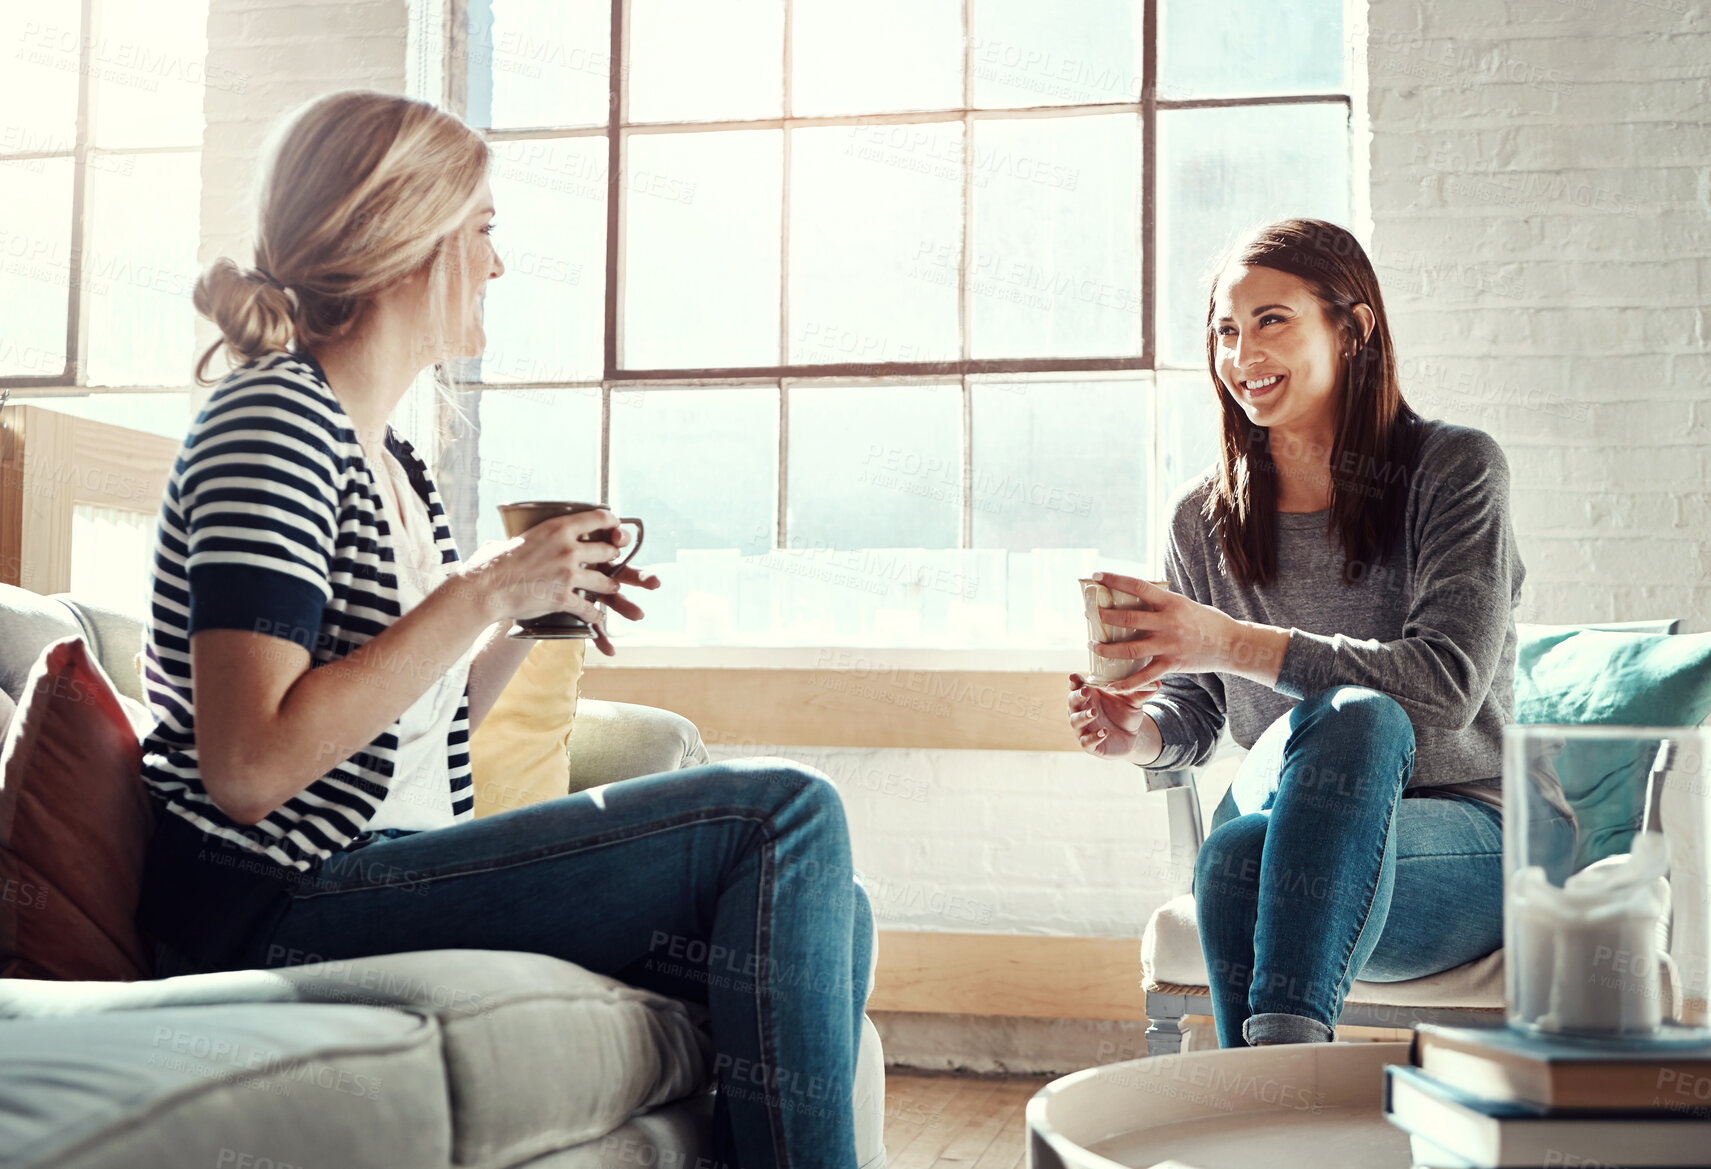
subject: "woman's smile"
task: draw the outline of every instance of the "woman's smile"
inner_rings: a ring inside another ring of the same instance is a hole
[[[1256,400],[1270,396],[1281,387],[1287,375],[1279,374],[1271,374],[1260,377],[1241,380],[1240,384],[1243,391],[1250,400]]]

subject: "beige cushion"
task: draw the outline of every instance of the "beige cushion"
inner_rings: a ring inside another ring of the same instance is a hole
[[[1502,949],[1445,972],[1419,979],[1392,983],[1355,982],[1346,1000],[1351,1003],[1409,1007],[1451,1007],[1467,1009],[1502,1009],[1504,1005]],[[1207,987],[1208,977],[1198,934],[1193,895],[1184,893],[1158,908],[1150,920],[1142,939],[1143,986],[1154,991],[1164,986]]]
[[[350,1005],[290,1003],[242,1003],[6,1021],[0,1069],[0,1165],[84,1169],[167,1169],[235,1167],[234,1150],[270,1159],[275,1166],[323,1167],[368,1165],[447,1166],[452,1139],[439,1025],[421,1014]]]
[[[651,1108],[701,1092],[711,1084],[712,1045],[705,1028],[705,1008],[635,988],[554,957],[518,952],[441,949],[289,968],[183,976],[149,982],[32,983],[22,980],[0,980],[0,1019],[74,1015],[227,1002],[318,1002],[400,1007],[438,1020],[450,1109],[452,1163],[471,1169],[505,1166],[606,1135],[639,1109]]]
[[[574,724],[587,640],[578,639],[547,640],[535,643],[471,737],[469,745],[474,793],[474,814],[479,817],[500,813],[567,794],[571,789],[567,747]]]

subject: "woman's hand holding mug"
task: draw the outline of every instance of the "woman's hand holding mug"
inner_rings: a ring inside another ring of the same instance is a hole
[[[546,519],[505,540],[485,544],[459,565],[444,587],[454,585],[473,590],[491,621],[525,620],[557,612],[573,613],[589,624],[597,648],[609,657],[616,653],[604,629],[604,604],[631,620],[641,620],[644,611],[618,592],[624,583],[652,590],[659,587],[659,578],[627,566],[610,576],[600,566],[618,560],[630,539],[611,510],[598,508]],[[615,533],[616,543],[584,537]],[[603,602],[592,601],[580,593],[604,594]]]
[[[1084,751],[1101,758],[1128,759],[1132,757],[1149,762],[1159,754],[1162,744],[1156,724],[1142,709],[1142,703],[1158,689],[1157,682],[1136,685],[1134,676],[1103,685],[1092,684],[1079,673],[1071,673],[1068,701],[1069,721]]]
[[[1228,671],[1240,641],[1243,624],[1216,608],[1198,603],[1170,589],[1151,582],[1112,573],[1094,573],[1092,579],[1114,590],[1129,592],[1150,608],[1099,609],[1099,617],[1107,625],[1140,632],[1134,640],[1104,643],[1089,642],[1089,648],[1098,656],[1114,659],[1152,658],[1145,666],[1123,681],[1139,686],[1157,682],[1164,674]]]
[[[1138,631],[1124,640],[1089,641],[1089,648],[1097,657],[1114,662],[1106,676],[1122,673],[1122,662],[1151,659],[1129,675],[1096,684],[1075,673],[1070,674],[1069,716],[1083,749],[1097,756],[1151,762],[1163,749],[1156,724],[1142,709],[1143,702],[1158,690],[1162,676],[1174,672],[1210,672],[1222,668],[1239,631],[1239,623],[1219,610],[1198,603],[1160,584],[1112,573],[1096,573],[1084,583],[1138,600],[1139,607],[1100,607],[1089,613],[1090,626]]]

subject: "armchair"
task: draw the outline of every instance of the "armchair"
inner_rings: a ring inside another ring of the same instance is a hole
[[[1163,793],[1177,895],[1153,913],[1143,933],[1141,948],[1149,1056],[1181,1051],[1185,1015],[1211,1015],[1211,1002],[1191,886],[1194,860],[1206,836],[1199,790],[1201,773],[1246,754],[1226,739],[1224,747],[1204,768],[1146,772],[1147,791]],[[1339,1020],[1340,1025],[1406,1028],[1420,1022],[1454,1025],[1489,1026],[1502,1022],[1504,1009],[1503,950],[1498,950],[1463,965],[1422,979],[1388,983],[1354,982]],[[1680,619],[1582,625],[1580,629],[1647,634],[1678,634]],[[1652,792],[1661,792],[1667,758],[1649,778]]]

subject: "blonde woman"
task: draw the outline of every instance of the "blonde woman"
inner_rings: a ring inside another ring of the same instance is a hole
[[[511,620],[569,609],[601,628],[602,609],[574,592],[585,589],[631,620],[644,614],[621,590],[660,583],[634,569],[602,574],[627,540],[608,510],[557,518],[461,560],[429,470],[387,420],[421,369],[483,352],[482,288],[505,271],[490,240],[495,215],[484,139],[455,118],[420,101],[353,90],[319,98],[289,117],[265,153],[253,270],[220,258],[199,279],[194,303],[223,333],[196,371],[224,346],[240,364],[219,381],[183,443],[159,515],[145,647],[148,696],[157,724],[144,742],[145,778],[160,810],[138,922],[161,943],[163,969],[221,970],[441,948],[512,949],[553,955],[637,985],[706,1002],[718,1060],[715,1148],[721,1162],[746,1166],[855,1165],[851,1089],[869,965],[871,911],[854,878],[840,797],[821,773],[777,759],[732,761],[630,780],[475,821],[466,743],[532,644],[502,636]]]

